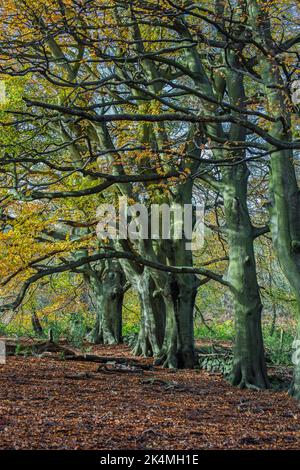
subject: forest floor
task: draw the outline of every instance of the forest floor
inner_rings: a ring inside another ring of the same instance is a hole
[[[50,358],[26,357],[8,357],[6,365],[0,365],[0,449],[162,449],[300,449],[300,407],[284,392],[275,390],[258,392],[233,388],[219,374],[211,374],[205,371],[173,371],[158,369],[140,374],[103,372],[81,379],[69,378],[79,373],[97,371],[97,364],[93,363],[55,360]],[[127,346],[109,347],[93,347],[93,353],[103,356],[125,357],[132,358]],[[150,364],[149,360],[141,359],[141,364]]]

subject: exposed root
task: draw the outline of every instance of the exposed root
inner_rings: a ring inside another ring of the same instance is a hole
[[[189,351],[187,352],[174,352],[173,348],[167,352],[162,353],[159,357],[154,360],[154,365],[161,365],[165,368],[176,369],[193,369],[195,364],[195,357],[193,353]]]
[[[264,390],[270,388],[270,384],[268,379],[265,374],[261,371],[252,374],[248,373],[239,363],[234,366],[231,374],[229,375],[228,380],[231,384],[231,385],[236,386],[241,389],[246,389],[258,391]]]
[[[165,353],[166,354],[163,354],[154,360],[154,365],[159,366],[161,366],[165,368],[176,369],[178,368],[178,361],[175,355],[170,353],[169,354]]]
[[[263,389],[243,379],[237,386],[240,389],[247,389],[255,391],[260,391]]]
[[[151,347],[146,341],[142,341],[139,339],[138,338],[137,342],[132,351],[132,354],[135,356],[148,358],[149,357],[153,357],[153,352]]]

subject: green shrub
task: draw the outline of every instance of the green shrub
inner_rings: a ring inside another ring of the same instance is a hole
[[[227,320],[221,323],[210,323],[209,328],[205,325],[203,323],[195,327],[195,338],[199,340],[208,339],[218,341],[233,341],[234,337],[234,322],[231,320]]]

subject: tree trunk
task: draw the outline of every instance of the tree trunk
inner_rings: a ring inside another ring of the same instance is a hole
[[[159,292],[156,291],[153,279],[148,268],[144,268],[143,274],[135,277],[134,285],[138,292],[140,300],[141,312],[141,323],[137,343],[133,351],[135,355],[140,355],[146,357],[154,356],[155,357],[159,354],[163,343],[165,331],[165,310],[163,301]]]
[[[178,368],[193,368],[195,363],[194,327],[194,309],[197,290],[196,279],[194,275],[188,276],[186,275],[182,277],[178,277],[173,286],[175,287],[174,292],[175,298],[173,301],[175,305],[175,312],[178,332],[177,337],[177,354]]]
[[[44,336],[44,332],[42,326],[38,317],[35,311],[34,310],[31,316],[31,320],[33,329],[35,334],[40,337],[43,336]]]
[[[194,313],[195,301],[198,285],[197,277],[193,274],[173,275],[160,272],[154,272],[154,277],[157,288],[162,294],[164,300],[166,312],[166,324],[165,339],[156,363],[171,368],[193,368],[195,361],[194,338]],[[162,262],[176,266],[193,266],[193,254],[190,248],[185,245],[191,241],[186,239],[185,234],[183,234],[182,239],[172,239],[168,241],[162,241],[160,248],[162,253],[165,255],[165,259],[161,256]],[[189,182],[177,187],[179,188],[175,202],[184,208],[184,204],[190,204],[192,199],[192,184]]]
[[[118,344],[122,342],[122,318],[123,292],[107,292],[101,287],[101,293],[97,293],[97,299],[96,304],[97,308],[96,317],[96,321],[93,333],[93,342],[96,344]]]
[[[90,285],[95,299],[96,311],[96,321],[92,335],[94,344],[108,344],[110,345],[122,343],[122,309],[124,294],[124,283],[125,281],[124,274],[118,262],[113,261],[108,263],[104,270],[101,274],[97,273],[90,277]]]
[[[271,155],[271,167],[270,186],[272,199],[270,209],[271,221],[270,225],[274,247],[282,270],[295,296],[297,302],[298,318],[298,331],[295,339],[296,345],[300,338],[300,229],[299,225],[300,221],[300,208],[299,191],[295,173],[295,169],[293,165],[292,152],[278,152]],[[289,391],[292,396],[300,401],[300,361],[294,361],[294,377]]]
[[[164,302],[160,293],[156,288],[150,269],[144,266],[142,269],[134,264],[125,260],[120,261],[128,280],[130,280],[131,286],[138,293],[140,302],[140,328],[136,345],[133,350],[134,355],[138,355],[146,357],[154,357],[158,355],[164,340],[165,324],[166,319]],[[144,256],[148,256],[147,249],[141,242],[141,249]]]
[[[157,363],[163,364],[165,367],[176,368],[193,368],[195,364],[194,325],[194,313],[195,301],[198,285],[197,277],[192,274],[162,276],[159,272],[156,278],[156,284],[158,288],[164,286],[161,290],[165,303],[167,316],[165,338]],[[186,238],[186,236],[184,232],[181,239],[172,238],[171,240],[161,244],[161,248],[166,256],[165,262],[177,266],[193,266],[193,254],[190,246],[189,249],[186,244],[192,242]],[[182,207],[182,214],[184,214],[185,204],[191,204],[192,199],[193,183],[189,181],[177,186],[177,194],[174,202]]]
[[[293,379],[290,386],[289,390],[289,394],[297,400],[300,401],[300,321],[298,321],[298,331],[296,337],[296,339],[293,345],[294,349],[294,354],[293,352],[292,360],[294,367],[294,372]],[[300,305],[300,299],[298,299],[298,305]]]
[[[235,351],[233,369],[230,378],[231,383],[242,388],[249,388],[260,389],[269,388],[269,383],[267,375],[261,328],[261,320],[260,309],[257,304],[253,309],[246,312],[244,310],[236,311],[236,330]]]
[[[229,249],[229,261],[228,276],[234,301],[234,305],[236,332],[234,351],[234,363],[230,378],[231,383],[242,388],[255,388],[262,389],[269,388],[261,325],[262,306],[257,278],[254,245],[255,233],[251,221],[247,204],[249,171],[246,163],[243,161],[246,155],[244,150],[233,150],[224,152],[225,156],[236,158],[235,164],[224,167],[222,171],[223,183],[223,192],[225,216]],[[245,100],[246,100],[243,75],[236,71],[238,69],[239,59],[235,52],[231,51],[226,59],[231,66],[226,72],[226,83],[231,104],[245,109]],[[247,133],[245,127],[233,123],[230,128],[229,140],[246,142]]]
[[[247,205],[247,190],[248,170],[246,164],[240,164],[224,170],[224,179],[225,189],[223,195],[229,247],[229,264],[228,277],[232,286],[231,290],[234,302],[236,333],[234,352],[234,364],[230,379],[231,383],[242,388],[269,388],[267,375],[261,325],[261,315],[262,307],[257,280],[255,258],[253,244],[254,236]]]
[[[245,158],[245,151],[226,151],[221,147],[214,149],[213,154],[216,159],[222,159],[228,157],[238,159],[233,166],[223,167],[221,186],[224,200],[226,224],[228,231],[229,257],[229,279],[234,300],[236,331],[234,366],[231,377],[231,382],[242,387],[255,387],[264,388],[268,386],[260,319],[262,308],[256,274],[256,268],[253,244],[254,235],[247,206],[247,193],[248,169],[246,165],[237,161]],[[226,67],[226,75],[221,79],[218,91],[222,97],[226,87],[231,104],[237,106],[241,109],[245,106],[246,99],[242,74],[236,71],[240,68],[239,58],[235,51],[230,50],[226,52],[226,63],[233,67]],[[215,99],[215,94],[210,81],[206,74],[196,50],[191,48],[188,52],[191,66],[195,75],[195,86],[202,92]],[[231,124],[229,132],[224,132],[222,125],[213,123],[206,126],[207,131],[218,138],[241,142],[246,141],[246,130],[243,126]],[[208,114],[213,116],[218,110],[204,102],[203,104]],[[215,185],[215,180],[207,179]],[[241,116],[237,113],[237,119]]]
[[[181,276],[172,276],[169,283],[167,294],[166,289],[166,285],[164,291],[164,299],[166,306],[166,320],[165,339],[158,358],[155,362],[156,364],[171,368],[193,368],[195,361],[194,338],[194,307],[196,294],[197,290],[195,276],[185,275]]]
[[[271,199],[270,214],[271,216],[270,225],[274,247],[282,270],[296,298],[298,314],[298,332],[295,339],[297,342],[300,338],[300,225],[300,206],[299,191],[294,168],[292,152],[283,151],[274,153],[271,155],[271,170],[270,181]],[[294,361],[294,377],[290,389],[290,394],[300,401],[300,361]],[[287,136],[282,137],[287,140]]]
[[[270,227],[274,246],[281,267],[296,297],[298,308],[298,333],[295,340],[298,340],[300,333],[300,211],[300,197],[294,162],[293,150],[277,150],[272,147],[270,157],[271,162],[270,183],[270,194],[271,198],[270,209]],[[265,91],[268,101],[268,105],[275,120],[270,133],[274,137],[280,141],[291,141],[293,137],[290,132],[291,126],[291,109],[286,100],[287,96],[285,92],[286,84],[282,76],[282,72],[275,57],[271,53],[258,56],[261,74],[266,87]],[[254,0],[249,1],[249,12],[253,27],[257,32],[257,39],[262,42],[264,49],[269,50],[272,39],[271,35],[270,20],[266,11],[262,9],[260,3]],[[290,388],[290,394],[300,401],[300,361],[294,361],[294,378]]]

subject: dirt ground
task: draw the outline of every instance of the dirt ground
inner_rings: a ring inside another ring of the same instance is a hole
[[[300,408],[285,392],[269,391],[259,392],[238,390],[230,386],[221,376],[203,371],[171,371],[159,369],[141,374],[117,373],[98,373],[96,377],[80,379],[69,378],[64,375],[96,371],[98,364],[62,361],[51,358],[35,358],[9,357],[6,364],[0,366],[0,449],[96,449],[100,450],[123,449],[166,449],[170,450],[207,449],[300,449]],[[112,347],[96,347],[93,352],[103,356],[131,357],[129,349],[125,346]],[[149,382],[150,377],[163,380]],[[140,362],[147,365],[147,359]]]

